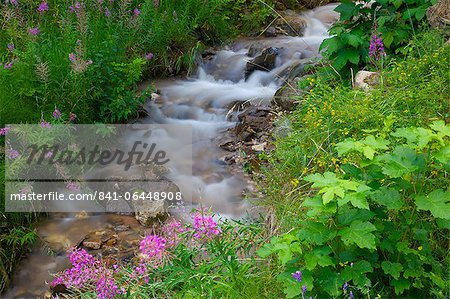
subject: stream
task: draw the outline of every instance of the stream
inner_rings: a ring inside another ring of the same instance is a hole
[[[283,36],[239,39],[233,45],[213,53],[209,59],[204,59],[195,76],[182,80],[162,80],[155,83],[160,95],[147,103],[148,116],[140,118],[135,122],[143,124],[161,124],[190,125],[192,129],[192,175],[187,175],[172,168],[172,179],[181,189],[188,188],[192,191],[193,204],[211,208],[213,212],[229,218],[242,218],[248,216],[251,206],[242,197],[249,185],[249,181],[242,171],[233,170],[223,161],[223,157],[230,153],[218,147],[218,139],[237,124],[240,111],[235,108],[236,104],[244,103],[254,105],[269,106],[272,98],[276,92],[284,82],[285,72],[305,59],[317,57],[320,44],[327,36],[327,31],[337,17],[337,13],[332,10],[338,5],[331,4],[298,14],[298,18],[304,20],[306,24],[301,36]],[[51,294],[47,283],[52,280],[51,274],[64,269],[69,265],[64,250],[81,243],[87,234],[104,235],[113,235],[115,241],[105,240],[112,244],[116,254],[120,254],[123,258],[133,254],[132,249],[149,229],[140,225],[133,216],[112,214],[54,213],[37,228],[41,242],[18,266],[9,289],[1,298],[49,298]],[[275,57],[270,71],[259,68],[249,70],[248,63],[265,52]]]

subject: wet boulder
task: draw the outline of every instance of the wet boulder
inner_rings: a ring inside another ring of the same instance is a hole
[[[142,225],[146,226],[150,226],[155,223],[159,221],[164,221],[168,215],[168,211],[166,202],[161,200],[156,201],[141,201],[134,203],[136,220]]]
[[[275,23],[275,27],[278,32],[278,34],[290,36],[302,36],[304,31],[307,26],[307,21],[305,17],[291,10],[287,10],[281,13],[281,17],[277,19]]]
[[[282,110],[289,111],[293,110],[297,103],[296,97],[297,99],[301,94],[300,90],[296,87],[298,82],[299,78],[294,78],[296,79],[292,80],[278,89],[271,101],[271,105],[276,107]]]
[[[271,47],[263,50],[261,54],[257,56],[253,59],[247,63],[245,71],[245,78],[247,79],[254,71],[258,70],[263,71],[267,71],[267,72],[271,70],[275,67],[276,58],[278,54],[278,49],[273,47]]]

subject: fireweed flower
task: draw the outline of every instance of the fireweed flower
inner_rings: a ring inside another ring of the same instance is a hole
[[[48,151],[45,156],[45,158],[50,159],[53,155],[53,151]]]
[[[138,16],[142,13],[141,12],[138,8],[136,8],[133,10],[134,16],[138,17],[136,16]]]
[[[109,299],[116,298],[117,295],[121,294],[121,291],[116,284],[114,279],[111,277],[107,277],[109,276],[102,275],[98,281],[97,282],[96,287],[97,297],[100,299]]]
[[[78,183],[74,182],[67,182],[66,184],[66,188],[71,191],[78,191],[80,189],[80,185]]]
[[[13,52],[15,49],[15,45],[13,43],[9,43],[7,46],[7,49],[11,52]]]
[[[76,59],[76,55],[74,53],[70,53],[69,56],[69,60],[73,63],[75,63],[77,58]]]
[[[378,37],[377,35],[373,35],[371,41],[370,40],[369,53],[369,57],[378,61],[380,59],[386,55],[384,47],[384,44],[382,40],[382,37]]]
[[[39,34],[40,32],[39,28],[35,27],[37,28],[28,28],[28,31],[30,35],[35,36]]]
[[[46,11],[48,11],[49,7],[48,3],[44,1],[42,2],[41,2],[37,9],[38,12],[42,13]]]
[[[301,271],[297,271],[294,273],[292,273],[292,278],[296,280],[298,281],[296,282],[301,282],[302,280],[302,273]]]
[[[211,215],[204,209],[202,210],[198,210],[193,214],[194,221],[193,225],[195,233],[194,234],[194,238],[199,239],[209,239],[220,234],[221,231],[217,224],[213,219],[212,215]]]
[[[105,10],[105,15],[106,17],[110,17],[111,15],[111,13],[109,9],[107,7]]]
[[[61,113],[59,109],[57,108],[56,107],[53,113],[53,118],[56,119],[60,119],[62,114]]]
[[[7,154],[10,159],[17,159],[20,155],[20,154],[17,150],[11,149],[7,151]]]
[[[182,238],[181,238],[180,234],[186,231],[181,222],[175,219],[174,219],[162,226],[162,234],[165,238],[167,243],[166,242],[167,247],[176,247],[180,242]]]
[[[166,241],[165,239],[156,235],[149,235],[147,236],[141,240],[140,245],[140,250],[142,254],[143,254],[145,258],[156,260],[156,261],[161,260],[165,251]]]
[[[14,63],[14,61],[10,61],[9,63],[5,63],[4,65],[4,69],[11,69]]]
[[[48,122],[44,121],[40,121],[42,122],[40,124],[42,128],[51,128],[51,126]]]
[[[150,60],[153,59],[154,55],[153,53],[149,52],[148,54],[147,52],[144,56],[144,57],[146,60]]]
[[[71,112],[69,116],[69,120],[71,121],[75,121],[77,117],[77,115]]]
[[[13,6],[17,6],[18,5],[18,1],[16,0],[6,0],[5,3],[8,4],[9,3],[13,5]]]
[[[0,136],[4,136],[7,135],[10,130],[10,127],[3,127],[5,128],[0,128]]]

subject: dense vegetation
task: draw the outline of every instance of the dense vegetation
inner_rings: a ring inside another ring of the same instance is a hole
[[[335,42],[325,41],[326,59],[300,80],[298,88],[303,91],[296,109],[278,120],[276,124],[289,134],[275,135],[276,150],[259,156],[265,165],[256,176],[265,197],[257,203],[267,208],[267,222],[248,223],[216,221],[207,210],[194,211],[192,226],[171,221],[153,235],[145,236],[140,245],[141,255],[130,264],[110,265],[82,250],[69,252],[72,267],[57,276],[52,287],[64,284],[74,294],[88,298],[140,298],[165,296],[173,298],[450,298],[449,230],[450,226],[450,118],[449,81],[450,48],[445,31],[430,29],[424,20],[424,13],[432,1],[377,0],[371,8],[346,1],[336,10],[341,12],[341,20],[333,28]],[[119,121],[131,116],[115,114],[121,106],[139,102],[134,89],[143,72],[152,73],[155,69],[190,68],[199,39],[205,44],[216,43],[239,32],[224,32],[220,22],[232,22],[245,32],[252,22],[265,20],[250,14],[235,14],[241,6],[257,7],[268,16],[267,6],[243,1],[210,1],[203,15],[193,1],[154,4],[157,0],[128,6],[139,9],[138,18],[148,13],[160,25],[148,23],[130,31],[108,20],[120,15],[120,6],[103,6],[87,11],[98,24],[100,39],[113,44],[117,43],[123,47],[99,55],[113,61],[98,63],[92,53],[81,58],[93,60],[82,73],[77,73],[68,55],[74,53],[79,34],[77,24],[79,16],[62,10],[52,16],[67,15],[73,22],[60,22],[60,31],[45,34],[58,34],[59,38],[43,38],[42,43],[57,43],[46,49],[60,47],[64,53],[39,50],[36,40],[23,32],[14,43],[19,50],[2,53],[10,59],[20,58],[11,69],[0,70],[0,80],[14,81],[17,90],[33,91],[30,95],[19,93],[14,101],[49,98],[32,102],[29,115],[12,120],[33,121],[41,118],[28,118],[35,111],[44,112],[43,119],[58,107],[68,116],[70,112],[77,114],[82,121],[99,120]],[[379,83],[369,91],[355,90],[350,82],[351,68],[379,71]],[[17,78],[35,73],[36,63],[52,62],[58,77],[48,83],[28,82]],[[33,240],[33,235],[18,229],[6,234],[1,243],[17,246]],[[113,50],[89,38],[81,41],[99,52]],[[154,45],[138,32],[150,32],[161,38]],[[111,72],[98,79],[88,71],[93,67]],[[74,25],[70,46],[63,39],[64,33],[70,24]],[[83,95],[89,86],[103,89],[98,96],[95,92]],[[167,48],[178,44],[166,36],[172,29],[180,48]],[[135,20],[136,12],[124,10],[128,20]],[[118,90],[107,89],[116,81],[124,82]],[[67,82],[66,87],[59,89],[50,83]],[[37,12],[35,21],[45,22],[45,16]],[[174,28],[157,31],[166,22]],[[84,107],[73,105],[78,98],[85,103]],[[130,33],[143,39],[126,38]],[[18,74],[9,75],[16,65]],[[60,94],[53,98],[56,88]],[[111,15],[104,14],[107,7]],[[179,21],[185,30],[178,28]]]

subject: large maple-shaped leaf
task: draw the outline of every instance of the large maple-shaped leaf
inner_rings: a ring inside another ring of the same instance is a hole
[[[383,261],[381,264],[381,266],[383,270],[385,273],[390,275],[396,279],[400,278],[400,274],[403,270],[403,266],[399,263],[394,263],[387,261]]]
[[[370,195],[373,200],[379,204],[386,206],[389,209],[393,209],[397,210],[401,208],[404,204],[400,194],[397,190],[391,188],[383,187],[378,190],[374,192]]]
[[[350,244],[354,243],[361,248],[375,249],[375,236],[371,233],[377,230],[373,224],[369,222],[364,222],[357,220],[352,222],[350,226],[343,229],[338,232],[341,238],[345,244]]]
[[[410,148],[402,146],[398,146],[391,154],[387,154],[377,157],[379,161],[383,162],[382,167],[382,172],[392,178],[397,178],[410,173],[414,172],[418,167],[412,163],[418,158],[416,152]]]
[[[419,210],[429,210],[434,217],[450,220],[450,192],[441,190],[442,189],[437,189],[432,192],[427,196],[417,196],[415,202]]]

